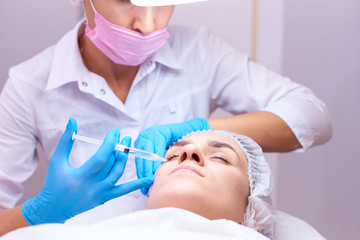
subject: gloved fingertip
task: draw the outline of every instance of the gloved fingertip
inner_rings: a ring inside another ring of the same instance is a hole
[[[131,137],[129,136],[127,136],[123,138],[121,142],[121,146],[122,145],[129,147],[131,146]]]
[[[112,129],[106,134],[104,142],[107,141],[108,141],[115,144],[119,143],[120,135],[120,133],[118,129]]]
[[[150,188],[145,187],[144,188],[140,188],[141,193],[146,196],[148,195],[149,189]]]
[[[77,132],[77,123],[75,119],[71,117],[70,116],[68,123],[66,127],[66,131],[67,130],[74,132]]]
[[[164,163],[160,161],[155,161],[153,165],[153,172],[155,175],[156,170]]]
[[[120,141],[120,133],[119,129],[114,129],[114,137],[117,145]]]
[[[120,133],[119,129],[112,129],[111,131],[113,132],[113,136],[116,138],[120,138]]]
[[[142,185],[143,183],[143,187],[149,187],[153,184],[154,180],[154,178],[152,177],[147,177],[140,180],[144,181],[143,182]]]
[[[51,159],[68,159],[69,156],[74,142],[73,135],[73,134],[77,132],[77,123],[75,119],[74,118],[70,118],[67,123],[65,132],[62,135],[59,141],[55,151]],[[63,157],[58,157],[61,156]]]

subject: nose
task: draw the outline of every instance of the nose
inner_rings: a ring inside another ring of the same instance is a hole
[[[139,7],[139,10],[138,15],[135,20],[133,24],[133,28],[134,30],[144,34],[147,34],[155,31],[156,29],[156,9],[153,7]]]
[[[185,161],[195,161],[198,165],[203,166],[204,164],[204,157],[200,149],[192,145],[187,145],[185,146],[184,146],[179,155],[178,162],[180,164]]]

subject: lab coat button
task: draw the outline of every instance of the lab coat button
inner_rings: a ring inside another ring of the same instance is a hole
[[[103,96],[104,95],[106,94],[106,91],[103,89],[101,89],[100,92]]]
[[[170,113],[173,114],[176,112],[176,107],[174,103],[172,102],[168,105],[169,107]]]
[[[82,86],[85,87],[89,86],[88,85],[88,83],[86,82],[82,82]]]
[[[152,61],[148,61],[147,64],[148,68],[149,67],[154,63]]]

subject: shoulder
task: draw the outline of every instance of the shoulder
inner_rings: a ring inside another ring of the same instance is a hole
[[[184,38],[196,38],[201,37],[201,36],[210,34],[210,30],[207,27],[203,26],[194,26],[176,25],[170,25],[168,29],[171,35],[176,37],[177,39],[180,35],[181,36]]]
[[[21,63],[11,68],[9,72],[9,79],[13,81],[19,81],[39,86],[45,86],[50,73],[51,67],[53,60],[55,46],[51,46],[28,60]]]
[[[81,61],[78,48],[78,35],[82,28],[83,21],[79,21],[74,28],[64,35],[58,42],[26,61],[10,69],[9,76],[10,80],[15,81],[21,81],[38,88],[44,88],[47,86],[48,82],[52,75],[61,73],[62,76],[69,71],[71,64],[75,65]]]
[[[203,43],[207,39],[213,37],[209,30],[205,27],[199,26],[190,26],[172,25],[174,26],[169,26],[169,31],[170,35],[169,42],[172,44],[176,44],[187,43],[185,44],[194,43]]]
[[[173,26],[169,26],[169,30],[170,36],[168,41],[175,55],[177,55],[179,59],[199,59],[202,61],[208,60],[219,54],[219,49],[223,49],[222,45],[225,43],[220,39],[211,33],[211,32],[208,28],[200,26],[185,26],[175,25]]]
[[[193,57],[196,56],[200,57],[204,61],[217,61],[223,57],[230,56],[240,57],[245,60],[247,57],[246,55],[242,54],[235,48],[226,42],[222,39],[211,32],[211,30],[206,27],[202,26],[183,26],[175,25],[173,26],[169,26],[170,37],[168,41],[172,48],[175,53],[180,56],[184,55]]]

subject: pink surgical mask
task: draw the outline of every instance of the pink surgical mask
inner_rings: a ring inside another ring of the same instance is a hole
[[[149,59],[154,53],[162,47],[169,35],[167,27],[163,29],[147,34],[142,34],[114,24],[105,19],[104,17],[95,10],[92,0],[89,0],[95,13],[95,22],[96,26],[92,30],[86,21],[85,33],[96,47],[102,51],[105,55],[115,63],[118,64],[130,66],[137,66]]]

